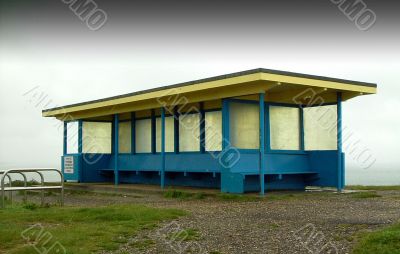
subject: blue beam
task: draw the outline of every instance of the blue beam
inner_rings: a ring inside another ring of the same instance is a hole
[[[301,106],[299,106],[300,114],[300,121],[299,119],[300,123],[300,150],[304,151],[305,147],[304,130],[304,108]]]
[[[161,108],[161,154],[162,158],[161,177],[161,188],[164,189],[165,183],[165,168],[166,164],[165,157],[165,108]]]
[[[136,119],[135,112],[132,112],[131,115],[131,154],[135,154],[136,152],[136,143],[135,145],[136,139],[136,124]]]
[[[226,150],[224,149],[229,149],[230,141],[230,137],[229,128],[230,124],[229,115],[229,100],[227,99],[223,99],[222,106],[222,151]]]
[[[343,187],[344,169],[342,166],[342,93],[338,91],[337,96],[337,151],[338,155],[337,160],[338,180],[338,182],[337,187],[338,191],[342,191]]]
[[[119,116],[120,115],[116,114],[114,116],[114,179],[115,185],[118,185],[119,181],[118,163],[119,147]]]
[[[155,111],[153,108],[151,111],[151,153],[155,154],[156,152],[156,124]]]
[[[78,120],[78,153],[80,154],[82,153],[83,143],[83,122],[82,120]]]
[[[176,154],[180,153],[179,152],[179,115],[178,108],[176,105],[174,108],[174,149]]]
[[[67,123],[68,122],[64,121],[63,126],[63,155],[66,155],[67,153],[67,141],[68,143],[67,138],[68,133],[67,128]]]
[[[200,102],[200,137],[200,152],[203,153],[205,152],[205,118],[204,103],[202,102]]]
[[[259,132],[260,138],[259,136],[260,144],[259,154],[260,156],[260,164],[259,169],[260,173],[259,179],[260,177],[260,195],[262,195],[263,196],[265,191],[264,190],[265,186],[264,182],[265,166],[265,136],[265,93],[260,93],[259,96],[259,116],[260,128]]]

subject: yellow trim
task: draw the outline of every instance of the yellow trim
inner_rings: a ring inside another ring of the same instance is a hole
[[[256,73],[237,77],[220,80],[213,81],[191,85],[181,87],[173,88],[152,92],[120,98],[114,99],[82,105],[77,106],[68,108],[55,110],[51,111],[43,112],[43,116],[54,116],[58,114],[63,114],[75,111],[86,110],[101,107],[110,106],[132,102],[155,98],[162,97],[168,95],[168,96],[196,91],[204,90],[208,89],[234,85],[236,84],[249,82],[257,80],[260,80],[260,73]]]
[[[376,93],[376,87],[372,87],[362,86],[344,83],[329,81],[297,77],[274,74],[265,73],[261,73],[261,79],[284,83],[288,83],[293,84],[310,86],[326,88],[333,89],[348,91],[353,91],[367,93],[372,93],[370,94]]]
[[[260,72],[251,74],[189,85],[135,95],[96,102],[47,111],[42,113],[43,116],[48,117],[54,116],[60,119],[68,118],[79,119],[90,117],[96,117],[113,114],[129,112],[154,108],[158,108],[161,106],[157,100],[159,98],[165,98],[178,95],[186,97],[190,103],[214,100],[224,98],[249,95],[272,89],[276,87],[284,87],[286,84],[299,86],[299,90],[290,88],[287,90],[278,92],[283,100],[287,100],[287,95],[292,95],[294,91],[298,91],[307,87],[318,87],[318,91],[325,93],[327,87],[327,92],[338,91],[351,92],[349,98],[356,96],[354,93],[372,94],[376,92],[376,87],[370,87],[337,82],[320,80],[316,79],[288,76],[276,74],[262,73]],[[269,96],[267,92],[266,99]],[[302,88],[301,86],[307,86]]]

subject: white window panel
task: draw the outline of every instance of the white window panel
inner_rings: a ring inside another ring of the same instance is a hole
[[[259,149],[259,104],[237,103],[231,103],[229,108],[230,116],[230,141],[233,146],[240,149]]]
[[[174,138],[174,116],[170,116],[165,118],[165,152],[174,152],[174,143],[175,145]],[[159,118],[156,118],[156,152],[161,152],[161,117],[157,117]]]
[[[186,114],[179,116],[179,151],[185,152],[194,151],[200,151],[200,116],[199,112],[194,114]]]
[[[337,150],[337,109],[336,105],[329,105],[331,106],[309,107],[304,109],[304,128],[305,150]]]
[[[78,122],[68,122],[67,125],[67,154],[71,154],[78,153],[78,137],[79,127]]]
[[[131,153],[131,129],[131,121],[126,121],[124,122],[120,122],[119,125],[119,153]]]
[[[205,150],[208,151],[221,151],[222,149],[222,112],[220,111],[214,111],[210,112],[205,112]]]
[[[83,146],[83,153],[102,153],[106,154],[111,153],[111,147],[112,137],[111,139],[112,131],[111,133],[112,124],[104,122],[83,122],[83,136],[82,140]]]
[[[136,137],[135,135],[136,147],[136,152],[139,153],[151,153],[151,119],[143,119],[139,120],[136,120],[135,131]]]
[[[270,106],[269,110],[270,114],[270,139],[271,149],[276,150],[300,150],[300,109],[291,107]]]

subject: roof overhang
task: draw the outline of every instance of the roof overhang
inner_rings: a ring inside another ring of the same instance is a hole
[[[246,96],[250,99],[252,95],[262,92],[266,92],[266,100],[269,101],[285,103],[302,103],[307,104],[311,103],[316,96],[325,103],[336,102],[336,94],[338,91],[342,92],[343,101],[360,95],[375,94],[377,90],[377,84],[310,75],[263,69],[252,70],[193,81],[112,97],[49,109],[43,110],[41,114],[45,117],[54,117],[66,121],[105,116],[115,114],[158,108],[165,106],[178,105],[184,103],[191,103]]]

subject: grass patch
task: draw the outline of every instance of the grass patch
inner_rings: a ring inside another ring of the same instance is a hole
[[[400,223],[393,226],[376,231],[377,232],[366,233],[360,236],[360,238],[358,242],[355,246],[353,250],[353,254],[374,254],[378,253],[383,254],[400,254]]]
[[[146,239],[138,241],[137,241],[130,244],[130,246],[135,248],[141,251],[143,251],[147,249],[151,246],[155,244],[154,240],[150,239]]]
[[[21,206],[25,209],[31,210],[35,210],[39,208],[39,206],[37,204],[33,203],[26,203]]]
[[[366,190],[383,191],[396,190],[400,190],[400,185],[390,186],[366,186],[358,185],[354,185],[352,186],[346,186],[345,190],[346,189],[351,190]]]
[[[248,195],[235,194],[223,193],[219,193],[221,194],[217,194],[217,198],[222,200],[229,201],[257,201],[261,200],[261,197]]]
[[[55,207],[44,208],[36,207],[33,209],[29,208],[25,208],[21,206],[0,210],[0,253],[23,254],[34,253],[34,248],[28,244],[36,241],[38,236],[44,236],[45,233],[52,236],[48,244],[53,244],[58,242],[66,249],[67,253],[82,254],[98,252],[102,250],[114,250],[118,248],[121,243],[126,243],[128,239],[142,229],[148,227],[153,227],[155,223],[168,219],[174,219],[187,213],[174,209],[159,209],[151,208],[139,205],[125,205],[123,206],[113,206],[90,208],[64,207],[63,208]],[[36,228],[29,229],[29,240],[23,237],[23,232],[36,224]],[[39,239],[38,246],[42,246]]]
[[[168,189],[170,190],[165,191],[163,195],[165,198],[178,199],[205,199],[207,195],[206,194],[201,192],[197,193],[192,193],[180,190],[172,189]]]
[[[24,181],[20,180],[14,180],[16,181],[12,181],[12,186],[15,187],[24,187]],[[35,180],[29,180],[31,181],[27,181],[26,185],[28,186],[41,185],[40,183]]]
[[[367,191],[369,192],[364,192],[350,193],[351,197],[359,199],[374,198],[382,197],[382,196],[373,191]]]

